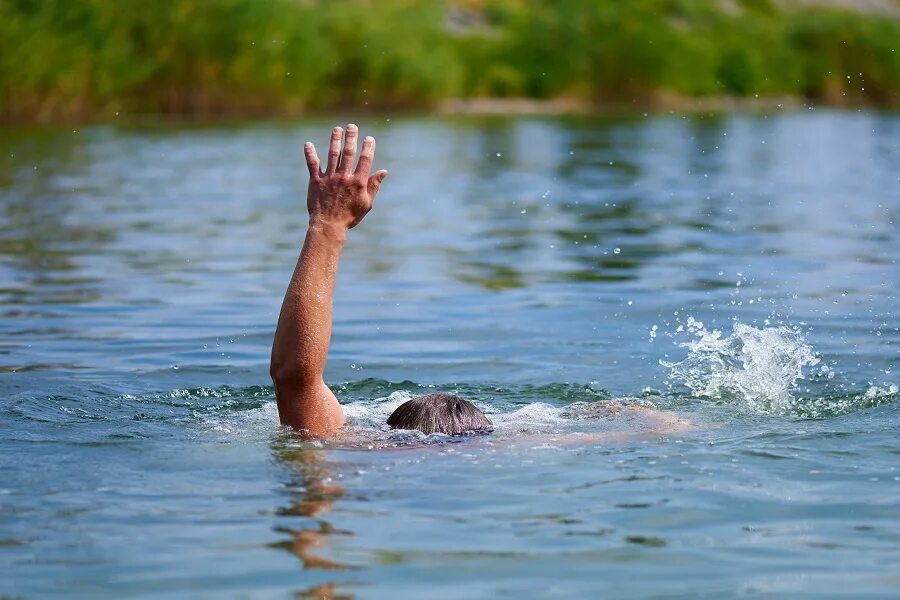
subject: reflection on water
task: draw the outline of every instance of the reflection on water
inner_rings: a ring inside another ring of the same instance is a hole
[[[282,516],[299,518],[307,525],[303,527],[277,527],[276,531],[289,535],[290,540],[274,545],[294,554],[306,569],[345,570],[352,566],[323,558],[315,554],[316,550],[325,545],[330,535],[353,535],[348,531],[338,531],[324,518],[334,502],[344,495],[344,489],[332,481],[327,460],[320,451],[307,445],[282,443],[273,445],[273,454],[296,478],[286,487],[291,499],[290,504],[277,511]]]

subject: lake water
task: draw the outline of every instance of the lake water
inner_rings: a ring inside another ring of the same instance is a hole
[[[391,170],[372,214],[348,236],[336,292],[334,334],[326,379],[345,405],[352,427],[343,441],[303,444],[278,426],[267,361],[276,318],[305,231],[303,140],[324,146],[332,120],[213,127],[100,127],[3,131],[0,141],[0,596],[20,598],[562,598],[897,597],[900,579],[900,318],[896,313],[900,280],[900,114],[810,110],[768,114],[654,115],[615,119],[547,118],[364,118],[360,129],[379,138],[377,165]],[[407,397],[436,390],[456,391],[480,405],[498,424],[494,435],[458,441],[412,440],[380,431],[385,414]],[[645,423],[597,411],[609,398],[677,411],[697,428],[681,435],[649,436]],[[570,443],[582,433],[613,432],[611,441]]]

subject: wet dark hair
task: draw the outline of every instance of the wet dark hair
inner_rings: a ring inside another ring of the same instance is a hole
[[[387,419],[387,424],[391,427],[397,429],[419,430],[426,434],[439,433],[450,435],[459,435],[476,432],[490,432],[493,427],[489,419],[473,404],[453,394],[437,393],[415,398],[400,405]]]

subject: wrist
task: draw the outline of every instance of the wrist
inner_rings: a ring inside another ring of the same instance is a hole
[[[318,219],[310,219],[308,230],[308,234],[319,235],[338,243],[343,244],[346,238],[347,226]]]

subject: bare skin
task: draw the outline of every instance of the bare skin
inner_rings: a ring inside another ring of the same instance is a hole
[[[344,426],[345,416],[335,396],[324,382],[323,375],[331,336],[333,296],[339,261],[347,231],[359,223],[372,208],[374,199],[388,171],[380,170],[370,174],[375,152],[375,139],[366,136],[355,171],[353,166],[357,151],[358,127],[350,123],[345,135],[339,126],[332,131],[325,172],[321,170],[320,160],[312,143],[306,142],[304,150],[310,175],[307,199],[307,206],[310,217],[306,238],[282,304],[272,350],[270,374],[274,381],[280,421],[310,437],[330,436]]]
[[[307,141],[304,150],[310,176],[307,204],[310,219],[304,244],[284,298],[277,326],[271,355],[270,374],[274,382],[280,421],[309,438],[329,437],[338,432],[345,424],[345,416],[337,399],[324,381],[323,375],[332,331],[333,297],[339,262],[347,231],[357,225],[373,207],[374,200],[388,171],[381,170],[371,173],[375,152],[375,138],[365,137],[355,170],[354,165],[357,152],[358,127],[350,123],[345,133],[339,126],[333,129],[324,173],[313,144]],[[691,427],[671,412],[623,406],[613,412],[639,411],[650,420],[649,434],[681,433]],[[568,443],[585,443],[620,440],[620,434],[608,432],[603,434],[565,436],[559,440]]]

